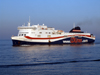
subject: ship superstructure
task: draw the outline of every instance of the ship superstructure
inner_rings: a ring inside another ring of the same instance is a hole
[[[29,21],[27,26],[23,25],[18,27],[18,29],[19,31],[17,36],[12,36],[11,38],[13,42],[13,46],[26,45],[30,45],[41,44],[39,45],[46,44],[76,44],[89,43],[93,43],[95,40],[95,36],[94,38],[93,34],[87,33],[82,32],[80,28],[79,26],[78,28],[78,26],[74,28],[69,32],[65,32],[61,30],[55,30],[55,28],[49,27],[47,27],[47,26],[43,24],[44,25],[38,25],[40,24],[36,25],[30,25],[30,21]]]

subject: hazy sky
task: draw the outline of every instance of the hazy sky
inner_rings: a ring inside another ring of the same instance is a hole
[[[25,23],[26,26],[29,19],[29,15],[31,20],[31,25],[34,24],[43,24],[43,23],[49,27],[54,27],[54,28],[63,30],[67,32],[70,31],[73,26],[73,24],[74,22],[77,27],[77,25],[81,27],[82,31],[93,33],[99,40],[100,36],[100,0],[0,0],[0,39],[11,39],[9,38],[13,35],[17,35],[18,33],[17,27],[23,25]]]

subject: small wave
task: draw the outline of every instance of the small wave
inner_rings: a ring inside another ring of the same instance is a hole
[[[30,45],[20,45],[22,46],[26,46],[24,47],[28,46],[32,46]]]
[[[96,59],[94,60],[87,60],[75,61],[67,61],[57,62],[53,62],[41,63],[28,64],[17,64],[5,65],[0,65],[0,68],[7,68],[12,67],[25,66],[33,66],[46,65],[58,64],[71,63],[83,62],[87,62],[100,61],[100,59]]]

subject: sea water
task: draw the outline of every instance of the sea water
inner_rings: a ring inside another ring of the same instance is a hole
[[[12,41],[10,40],[0,40],[0,75],[100,75],[100,40],[96,40],[95,43],[91,44],[87,44],[69,45],[70,44],[66,45],[31,45],[33,46],[26,45],[14,47],[12,45]]]

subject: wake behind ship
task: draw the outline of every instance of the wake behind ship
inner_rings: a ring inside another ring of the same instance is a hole
[[[30,21],[29,21],[27,26],[23,25],[18,27],[18,29],[19,31],[17,36],[13,36],[11,37],[13,44],[13,46],[28,45],[33,45],[40,44],[38,45],[50,44],[48,45],[53,44],[78,44],[89,43],[93,43],[95,40],[95,36],[94,38],[93,34],[88,33],[84,33],[79,26],[76,27],[71,30],[69,31],[71,32],[65,32],[61,30],[55,30],[55,28],[47,27],[47,26],[43,24],[44,25],[41,25],[37,24],[39,25],[34,25],[30,26]]]

